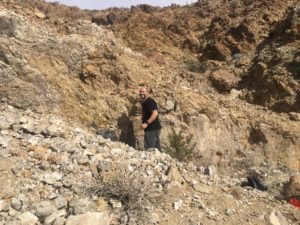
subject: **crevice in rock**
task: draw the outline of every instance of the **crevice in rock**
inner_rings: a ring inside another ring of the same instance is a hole
[[[118,118],[117,125],[120,130],[119,141],[120,141],[127,144],[132,147],[135,147],[136,139],[134,132],[133,125],[132,121],[131,121],[127,115],[123,113],[121,116],[121,117]]]

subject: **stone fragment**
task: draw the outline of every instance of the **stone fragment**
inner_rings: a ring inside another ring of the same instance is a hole
[[[165,103],[164,108],[168,111],[174,110],[175,108],[175,102],[173,100],[169,99],[167,99]]]
[[[110,199],[110,202],[113,208],[122,208],[122,203],[119,201],[112,199]]]
[[[8,212],[8,215],[12,217],[15,217],[17,211],[15,209],[11,208],[10,208]]]
[[[59,217],[57,218],[56,218],[52,225],[65,225],[66,221],[67,220],[63,217]]]
[[[106,225],[110,224],[111,220],[111,219],[108,213],[106,212],[100,212],[102,213],[96,212],[88,212],[88,213],[80,215],[72,216],[69,217],[66,222],[66,225]]]
[[[43,131],[42,134],[46,136],[47,138],[47,136],[52,137],[58,137],[60,132],[59,133],[59,128],[55,125],[51,125],[47,126]]]
[[[38,18],[43,19],[46,17],[45,14],[44,14],[41,12],[35,12],[35,16]]]
[[[21,124],[21,128],[24,133],[32,134],[36,134],[38,133],[35,126],[33,125],[35,124],[31,124],[27,123],[22,125]]]
[[[213,166],[209,166],[205,169],[204,173],[210,177],[210,180],[214,180],[217,174],[217,169]]]
[[[60,209],[66,206],[67,204],[67,203],[66,199],[61,196],[60,196],[54,199],[54,204],[58,210],[59,209]]]
[[[178,167],[174,164],[172,164],[168,169],[166,173],[166,174],[168,177],[168,181],[175,181],[183,185],[184,184],[186,183],[179,170],[178,171]]]
[[[4,118],[0,117],[0,130],[5,130],[9,129],[9,128],[11,125],[11,123]]]
[[[1,12],[0,17],[0,35],[3,35],[8,37],[12,37],[16,35],[18,25],[18,21],[16,16],[14,15],[9,15],[9,14],[5,12]]]
[[[0,147],[7,148],[9,144],[10,140],[11,142],[11,137],[7,136],[2,136],[1,134],[0,139]]]
[[[22,203],[18,198],[14,197],[13,197],[11,201],[11,205],[13,209],[17,210],[21,210],[22,208]]]
[[[239,81],[237,76],[234,74],[228,71],[224,70],[219,70],[212,72],[212,74],[210,75],[210,79],[213,85],[218,91],[223,92],[228,92],[236,86],[238,82]]]
[[[69,208],[70,206],[73,210],[73,213],[76,215],[83,214],[89,211],[92,211],[94,208],[95,207],[94,202],[93,202],[88,198],[83,198],[79,199],[72,199],[69,203]]]
[[[42,146],[32,146],[33,154],[33,158],[40,160],[47,160],[48,157],[50,153],[50,150],[47,150],[49,149]]]
[[[193,189],[196,191],[206,194],[210,194],[211,192],[211,190],[207,187],[203,185],[198,183],[193,183],[195,184],[192,184]]]
[[[10,206],[11,205],[7,202],[9,201],[4,200],[0,200],[0,212],[7,211],[9,210]]]
[[[84,165],[88,164],[89,160],[87,156],[85,155],[79,155],[77,158],[77,163],[80,165]]]
[[[35,215],[40,218],[44,218],[50,215],[54,212],[56,211],[56,207],[54,205],[51,201],[42,201],[37,203],[35,209],[36,207],[36,211]]]
[[[266,220],[268,224],[269,225],[287,225],[289,224],[286,218],[279,212],[277,212],[273,210],[272,212],[266,215]]]
[[[42,180],[43,181],[46,183],[51,185],[56,183],[58,181],[62,179],[63,175],[63,174],[56,172],[52,172],[54,173],[47,173],[43,175]]]
[[[56,211],[49,216],[47,217],[46,218],[44,222],[44,225],[51,225],[58,217],[62,217],[66,215],[66,213],[65,209],[57,211]]]
[[[178,201],[173,203],[173,209],[177,210],[182,207],[183,203],[183,201],[181,200]]]
[[[10,175],[6,176],[7,175],[0,175],[0,198],[6,199],[14,196],[15,194],[15,190],[17,183],[16,177],[14,177]]]
[[[228,216],[233,215],[236,211],[234,209],[228,208],[225,210],[225,214]]]
[[[56,218],[52,225],[65,225],[66,221],[67,220],[63,217],[59,217],[57,218]]]
[[[22,225],[33,225],[37,223],[38,221],[38,217],[37,217],[31,213],[30,212],[26,212],[18,216],[18,218],[21,222]]]

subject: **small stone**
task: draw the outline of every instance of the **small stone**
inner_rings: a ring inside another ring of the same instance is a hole
[[[279,212],[273,211],[268,215],[266,215],[266,220],[268,224],[269,225],[288,225],[289,223],[288,224],[287,219]]]
[[[10,207],[10,205],[7,201],[3,200],[0,200],[0,212],[8,211]]]
[[[58,219],[57,217],[53,223],[53,225],[64,225],[66,221],[67,220],[63,217],[58,217]]]
[[[121,202],[116,200],[110,199],[110,202],[113,208],[122,208],[122,203]]]
[[[7,136],[0,136],[0,146],[4,147],[2,148],[7,148],[11,140],[11,137]]]
[[[18,218],[21,222],[22,225],[32,225],[37,223],[38,221],[38,217],[37,217],[31,213],[30,212],[26,212],[18,216]]]
[[[233,209],[227,208],[225,212],[226,215],[229,216],[234,214],[235,212],[235,210]]]
[[[89,160],[87,156],[85,155],[80,155],[77,157],[77,161],[79,165],[87,165],[89,162]]]
[[[124,151],[122,149],[118,148],[114,148],[111,150],[111,154],[115,156],[120,156],[124,154]]]
[[[58,137],[60,133],[58,127],[54,125],[49,125],[51,126],[46,127],[45,131],[48,136],[53,137]]]
[[[66,214],[66,213],[65,209],[61,210],[60,210],[53,213],[45,219],[44,224],[45,225],[51,225],[56,219],[56,218],[65,216]]]
[[[16,177],[12,176],[1,176],[1,173],[0,175],[0,198],[7,199],[12,197],[15,196],[15,192],[16,184],[17,184]]]
[[[198,183],[194,184],[191,186],[195,189],[194,190],[202,193],[209,194],[211,193],[211,190],[203,185],[202,185]]]
[[[22,208],[22,203],[18,198],[14,197],[13,197],[11,201],[11,205],[13,209],[17,210],[21,210]]]
[[[111,219],[108,213],[106,212],[100,212],[102,213],[96,212],[88,212],[88,213],[80,215],[72,216],[69,217],[66,222],[66,225],[106,225],[110,224],[111,220]]]
[[[44,174],[43,178],[42,176],[42,181],[43,181],[48,184],[54,184],[58,181],[61,180],[62,176],[63,178],[63,174],[56,172],[52,172],[54,173],[48,173]]]
[[[173,209],[177,210],[182,207],[183,203],[183,201],[181,200],[178,201],[173,203]]]
[[[56,193],[51,193],[48,197],[48,199],[52,200],[58,197],[58,194]]]
[[[14,217],[16,214],[16,210],[15,210],[12,208],[10,208],[8,212],[8,215],[12,217]]]
[[[88,198],[83,198],[79,199],[72,199],[69,203],[69,207],[73,208],[73,211],[75,215],[83,214],[94,209],[94,202],[93,202]]]
[[[150,217],[150,222],[153,224],[159,224],[160,220],[160,216],[156,213],[152,213]]]
[[[60,209],[66,206],[67,204],[66,198],[65,200],[62,196],[60,196],[54,199],[54,203],[57,209]]]
[[[217,172],[215,171],[217,171],[215,167],[214,166],[210,166],[206,168],[204,173],[209,176],[211,180],[214,180],[216,176]]]
[[[36,207],[36,211],[35,215],[40,218],[43,218],[52,214],[56,209],[56,208],[52,202],[48,201],[44,201],[37,203]]]

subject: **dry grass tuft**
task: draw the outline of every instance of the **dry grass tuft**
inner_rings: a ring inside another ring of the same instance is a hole
[[[143,172],[143,168],[137,168],[133,171],[130,171],[126,165],[118,165],[120,164],[112,166],[111,170],[107,171],[103,171],[99,174],[99,178],[96,182],[96,184],[89,188],[89,192],[95,195],[103,197],[108,200],[116,200],[122,202],[122,207],[120,210],[121,214],[126,214],[127,221],[122,221],[130,224],[138,223],[136,224],[147,224],[149,213],[153,208],[161,204],[164,200],[164,193],[156,187],[154,179],[145,175]],[[124,215],[122,216],[124,220]]]

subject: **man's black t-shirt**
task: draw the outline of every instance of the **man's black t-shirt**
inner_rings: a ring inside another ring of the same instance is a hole
[[[146,122],[150,117],[152,113],[154,110],[158,110],[158,108],[157,104],[154,99],[153,99],[149,97],[142,103],[142,123],[146,123]],[[157,117],[150,125],[149,123],[148,127],[144,130],[156,130],[161,129],[161,125],[158,116]]]

